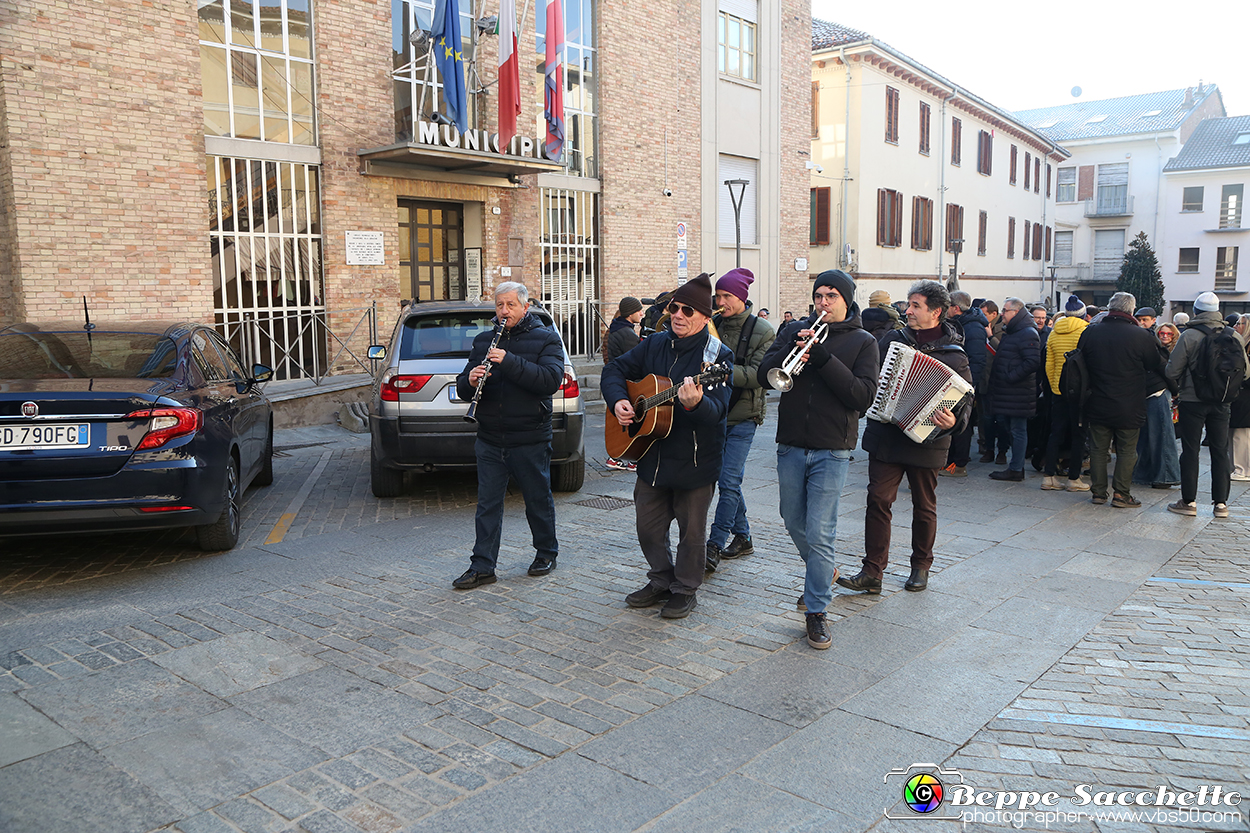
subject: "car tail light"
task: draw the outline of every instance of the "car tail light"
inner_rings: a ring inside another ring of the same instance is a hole
[[[140,511],[151,513],[162,512],[183,511],[194,510],[193,506],[176,505],[178,506],[166,506],[140,507]]]
[[[399,401],[399,393],[414,393],[420,391],[432,377],[431,375],[388,375],[383,378],[380,390],[380,398],[384,401]]]
[[[149,420],[148,432],[134,449],[139,451],[157,448],[177,438],[194,434],[202,426],[202,413],[196,408],[156,408],[149,411],[135,411],[127,415],[125,419],[138,420]]]
[[[561,388],[563,398],[568,399],[576,399],[580,394],[580,388],[578,382],[571,372],[566,371]]]

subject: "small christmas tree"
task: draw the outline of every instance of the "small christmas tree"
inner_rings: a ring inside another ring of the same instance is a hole
[[[1120,274],[1116,286],[1117,291],[1128,292],[1134,295],[1139,307],[1148,306],[1162,312],[1164,300],[1164,285],[1156,256],[1148,241],[1147,234],[1143,230],[1130,243],[1128,252],[1124,256]]]

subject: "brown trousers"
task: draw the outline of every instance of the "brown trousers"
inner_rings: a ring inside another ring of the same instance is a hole
[[[937,529],[936,497],[937,469],[882,462],[869,456],[869,478],[865,524],[865,557],[863,561],[865,573],[880,579],[887,567],[891,538],[892,509],[903,475],[907,476],[913,505],[912,520],[912,543],[911,568],[929,570],[933,561],[933,550]]]
[[[640,478],[636,481],[634,493],[638,537],[641,549],[649,565],[648,577],[652,586],[667,589],[674,593],[694,594],[702,583],[706,556],[707,518],[715,489],[715,483],[689,490],[654,488]],[[678,541],[675,558],[670,546],[670,528],[675,519],[678,527]]]

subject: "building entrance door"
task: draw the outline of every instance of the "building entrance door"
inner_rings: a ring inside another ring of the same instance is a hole
[[[461,204],[400,200],[398,207],[401,279],[406,278],[406,285],[413,301],[465,300],[465,291],[462,263],[463,243],[463,208]]]

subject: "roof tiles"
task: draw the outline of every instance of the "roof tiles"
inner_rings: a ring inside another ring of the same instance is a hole
[[[1186,105],[1186,89],[1143,94],[1019,111],[1014,114],[1017,118],[1056,141],[1064,141],[1170,131],[1179,127],[1196,107],[1212,94],[1218,95],[1218,89],[1213,83],[1193,91],[1192,100]]]
[[[1210,118],[1200,122],[1179,153],[1164,168],[1165,172],[1209,169],[1242,166],[1250,166],[1250,115],[1225,118]],[[1248,138],[1241,143],[1234,143],[1242,134]]]

